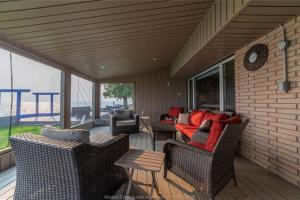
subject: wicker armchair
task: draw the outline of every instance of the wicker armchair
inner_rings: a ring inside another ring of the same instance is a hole
[[[86,144],[70,141],[53,139],[43,136],[28,134],[23,134],[9,138],[16,161],[17,175],[14,199],[17,200],[31,199],[38,200],[63,200],[67,199],[78,200],[89,200],[104,199],[105,195],[113,195],[121,185],[127,181],[127,176],[123,169],[114,165],[114,162],[122,156],[129,148],[129,139],[127,135],[120,135],[107,142],[100,144],[94,143],[91,137],[91,144]]]
[[[112,115],[111,118],[111,131],[113,136],[126,133],[128,134],[132,134],[139,133],[140,124],[139,116],[133,112],[131,113],[130,114],[130,119],[125,119],[127,120],[121,119],[116,115]]]
[[[171,171],[194,186],[198,190],[207,194],[210,199],[212,200],[232,178],[236,186],[236,181],[234,165],[234,158],[235,150],[243,131],[250,120],[246,119],[242,124],[234,124],[226,126],[212,153],[175,140],[168,140],[164,146],[164,151],[166,155],[164,171],[164,178],[167,178],[167,170]]]

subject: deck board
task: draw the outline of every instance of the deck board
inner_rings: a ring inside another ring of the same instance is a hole
[[[236,163],[236,167],[238,187],[235,187],[231,181],[217,197],[216,200],[292,200],[296,200],[300,199],[300,189],[296,187],[284,180],[276,176],[269,173],[264,169],[257,165],[241,157],[236,157],[235,161]],[[193,187],[183,180],[172,173],[168,173],[168,177],[167,181],[163,179],[162,170],[156,176],[158,181],[158,185],[161,195],[168,200],[204,200],[208,199],[204,195],[197,193]],[[16,168],[14,167],[0,173],[0,200],[6,200],[13,199],[13,195],[15,186],[16,172]],[[142,149],[147,150],[152,150],[152,145],[148,133],[130,135],[130,148]],[[109,140],[112,136],[111,136],[109,127],[98,127],[91,130],[91,135],[98,135],[105,140]],[[136,170],[134,174],[134,179],[144,183],[151,183],[151,178],[150,173],[142,171]],[[138,186],[137,190],[133,188],[133,195],[137,197],[143,196],[147,193],[149,194],[151,190],[149,186]],[[162,151],[163,142],[158,141],[156,148],[158,151]],[[156,192],[154,192],[154,196],[157,196]]]

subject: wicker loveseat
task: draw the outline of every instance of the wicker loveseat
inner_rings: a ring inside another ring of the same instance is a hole
[[[233,116],[233,112],[224,112],[208,110],[195,110],[190,113],[189,114],[189,124],[185,124],[177,123],[175,127],[181,134],[182,139],[187,142],[194,140],[197,138],[203,143],[207,140],[209,133],[210,132],[199,131],[198,129],[202,121],[209,119],[213,121],[215,121],[224,120]]]
[[[114,162],[122,156],[129,148],[129,139],[127,135],[120,135],[107,142],[99,144],[91,137],[90,144],[64,140],[53,139],[43,136],[28,134],[24,134],[12,137],[11,136],[10,141],[16,161],[17,176],[14,200],[28,200],[32,199],[37,200],[64,200],[68,199],[77,200],[93,200],[104,199],[106,195],[113,195],[121,185],[127,181],[127,176],[123,169],[114,165]]]
[[[164,172],[164,178],[167,178],[167,170],[171,171],[194,186],[199,191],[206,193],[211,200],[213,200],[215,197],[232,178],[236,186],[236,181],[234,163],[234,156],[236,148],[243,131],[249,122],[248,119],[243,122],[238,124],[227,124],[217,142],[217,143],[212,152],[185,143],[174,140],[169,140],[165,143],[163,152],[166,153]]]

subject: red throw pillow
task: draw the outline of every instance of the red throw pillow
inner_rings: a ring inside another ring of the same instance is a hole
[[[184,112],[184,108],[182,107],[170,107],[168,115],[171,117],[176,118],[180,117],[179,116],[179,114]]]
[[[205,116],[205,111],[193,111],[190,116],[190,123],[195,126],[199,127],[200,126],[202,121],[203,121],[203,116]]]
[[[206,112],[202,120],[209,120],[209,119],[213,121],[216,121],[225,120],[229,117],[225,114],[219,114],[208,112]]]
[[[214,121],[211,127],[209,135],[205,145],[205,150],[212,152],[213,151],[216,144],[217,144],[218,140],[222,133],[223,129],[223,127],[221,123],[217,121]]]
[[[205,144],[203,144],[196,142],[188,142],[188,144],[195,147],[200,149],[205,150]]]
[[[242,122],[242,121],[239,115],[235,115],[237,116],[234,116],[230,118],[225,120],[222,120],[220,121],[222,124],[224,128],[227,124],[237,124]]]

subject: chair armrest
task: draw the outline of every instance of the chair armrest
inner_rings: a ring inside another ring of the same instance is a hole
[[[173,139],[168,139],[164,144],[163,148],[163,152],[167,154],[168,152],[172,150],[172,147],[176,147],[175,146],[180,148],[184,148],[188,151],[192,151],[196,153],[203,154],[203,156],[212,157],[213,155],[212,153],[195,147],[190,145]]]
[[[169,115],[167,114],[162,114],[160,117],[160,121],[166,119],[164,118],[169,117]]]
[[[139,121],[139,115],[138,115],[134,113],[132,115],[132,119],[137,120],[135,121]]]
[[[207,140],[208,136],[209,133],[208,132],[206,136],[205,133],[200,132],[196,131],[192,136],[191,141],[200,143],[205,144]]]

